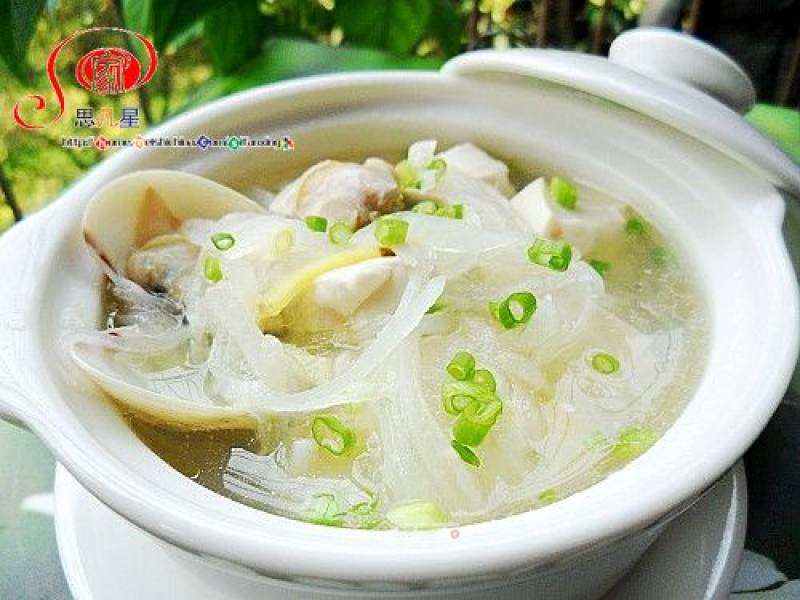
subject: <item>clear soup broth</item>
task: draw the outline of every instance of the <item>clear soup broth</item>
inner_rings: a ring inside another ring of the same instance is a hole
[[[401,163],[337,164],[313,168],[278,192],[255,190],[254,197],[271,210],[266,216],[184,221],[171,236],[132,250],[126,276],[153,296],[172,302],[188,335],[158,352],[118,351],[114,357],[156,383],[190,381],[207,405],[254,408],[256,426],[196,430],[118,406],[138,438],[184,476],[230,499],[274,514],[328,526],[412,529],[459,525],[506,516],[556,502],[599,481],[645,452],[673,423],[693,394],[706,364],[707,315],[687,261],[659,229],[620,200],[563,178],[538,178],[518,191],[510,186],[506,166],[475,148],[439,153],[415,143]],[[270,398],[284,398],[337,381],[373,352],[387,354],[379,362],[318,400],[322,407],[292,412],[271,409]],[[109,281],[104,320],[110,331],[142,326],[152,312]],[[251,348],[228,318],[246,322],[266,340]],[[383,340],[380,333],[393,326],[403,339]],[[411,306],[431,292],[433,299],[415,313]],[[266,368],[254,367],[254,360],[274,361]]]

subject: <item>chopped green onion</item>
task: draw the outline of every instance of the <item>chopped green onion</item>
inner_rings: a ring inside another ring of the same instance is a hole
[[[452,433],[455,440],[460,443],[469,446],[477,447],[482,443],[492,427],[489,426],[473,423],[466,419],[462,415],[456,422],[453,427]]]
[[[455,219],[463,219],[463,204],[456,204],[454,205],[447,206],[436,209],[435,216]]]
[[[376,227],[374,233],[376,239],[382,246],[391,247],[405,243],[409,226],[407,222],[401,219],[388,217],[383,217],[376,222]]]
[[[220,232],[212,235],[211,240],[214,245],[218,250],[223,251],[230,249],[235,243],[235,239],[230,233],[224,232]]]
[[[275,235],[274,242],[275,252],[280,256],[287,254],[295,244],[295,233],[293,228],[287,228]]]
[[[496,383],[494,376],[486,369],[476,369],[476,362],[474,356],[468,352],[458,351],[447,365],[447,371],[455,381],[448,382],[442,385],[442,401],[445,412],[458,417],[452,428],[453,439],[452,446],[464,461],[475,466],[480,466],[480,460],[467,446],[479,446],[495,423],[503,408],[502,401],[495,395]]]
[[[307,519],[310,522],[321,525],[336,527],[342,527],[346,513],[339,510],[338,502],[333,494],[321,494],[315,497],[314,507],[312,511],[312,515]]]
[[[502,402],[496,397],[488,402],[481,402],[475,399],[467,405],[454,425],[452,431],[454,439],[461,444],[474,447],[480,445],[495,423],[498,417],[502,412]]]
[[[443,384],[442,389],[442,400],[444,410],[449,414],[454,415],[458,415],[471,403],[476,400],[486,400],[486,391],[480,388],[472,382],[464,381],[456,381]]]
[[[413,206],[412,211],[419,214],[428,215],[435,215],[437,211],[438,207],[434,201],[430,200],[425,200],[420,202]]]
[[[472,423],[479,425],[484,425],[489,427],[494,426],[498,417],[502,414],[503,408],[502,402],[499,398],[495,397],[487,402],[482,402],[476,401],[469,404],[462,413],[462,417]]]
[[[553,177],[550,182],[549,189],[550,194],[553,200],[564,209],[572,211],[576,209],[578,194],[577,189],[567,180],[557,177]]]
[[[341,456],[349,451],[355,446],[356,440],[356,436],[352,429],[343,424],[338,418],[332,415],[324,415],[313,418],[312,427],[312,436],[318,445],[336,456]]]
[[[448,521],[448,515],[437,504],[430,502],[420,501],[399,506],[389,511],[386,515],[387,520],[398,528],[405,529],[429,529],[445,525]]]
[[[468,395],[443,395],[443,405],[444,409],[447,413],[455,416],[461,413],[475,398]]]
[[[640,236],[646,233],[647,229],[647,225],[643,220],[635,216],[631,216],[626,222],[624,228],[625,232],[631,235]]]
[[[550,488],[541,492],[538,496],[539,501],[546,505],[546,504],[550,504],[558,500],[558,494],[554,488]]]
[[[379,503],[378,498],[374,497],[368,501],[363,501],[353,505],[349,508],[349,512],[356,515],[365,516],[373,514],[377,510]]]
[[[413,165],[407,160],[403,160],[395,165],[394,170],[395,178],[400,188],[416,188],[419,184],[419,177],[417,172]]]
[[[204,260],[204,274],[207,280],[216,283],[222,279],[223,275],[220,264],[219,259],[213,256],[207,255]]]
[[[327,229],[328,222],[326,218],[321,216],[315,215],[305,217],[305,222],[309,229],[316,232],[324,233]]]
[[[427,167],[428,170],[436,171],[439,176],[446,170],[447,164],[445,160],[437,157],[431,160]]]
[[[353,228],[348,223],[342,222],[337,222],[331,226],[328,232],[329,239],[333,244],[342,245],[348,243],[353,233]]]
[[[602,374],[607,375],[613,374],[619,370],[620,366],[619,360],[611,354],[603,352],[598,352],[591,357],[591,365],[594,370]]]
[[[485,403],[497,398],[494,392],[484,385],[474,381],[450,381],[442,385],[442,399],[445,410],[450,414],[456,415],[460,413],[467,404],[474,400]]]
[[[451,440],[451,445],[456,452],[463,461],[468,464],[475,467],[480,467],[481,463],[480,458],[476,455],[474,451],[467,446],[455,440]]]
[[[446,304],[440,298],[429,307],[425,314],[429,315],[437,313],[446,308]]]
[[[473,379],[474,383],[483,387],[492,392],[496,392],[496,381],[492,373],[486,369],[477,369],[474,374]]]
[[[670,254],[665,248],[661,247],[654,247],[649,251],[650,258],[655,265],[660,266],[664,266],[669,262],[670,258]]]
[[[561,272],[566,271],[570,263],[572,256],[572,247],[567,243],[563,241],[554,241],[540,238],[534,241],[528,250],[528,258],[532,263],[552,269],[552,270]]]
[[[624,429],[619,435],[616,442],[611,450],[610,457],[616,461],[623,462],[627,462],[641,455],[655,443],[659,436],[658,432],[650,426],[646,425],[644,426],[634,426]]]
[[[587,262],[589,262],[590,266],[596,270],[601,276],[605,276],[611,267],[609,262],[597,259],[591,259]]]
[[[537,307],[537,301],[535,296],[531,292],[524,291],[513,293],[500,303],[490,303],[490,312],[505,329],[513,329],[527,323],[535,312]]]
[[[446,367],[448,374],[455,379],[459,381],[471,381],[475,372],[476,362],[474,356],[468,352],[461,351],[456,353]]]

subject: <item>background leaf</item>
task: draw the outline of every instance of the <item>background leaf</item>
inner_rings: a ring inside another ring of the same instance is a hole
[[[226,6],[231,10],[236,10],[237,2],[229,0],[195,0],[191,2],[180,0],[140,0],[150,4],[150,21],[154,44],[159,51],[163,51],[169,43],[214,9]]]
[[[462,48],[462,33],[465,27],[465,16],[458,11],[452,0],[433,0],[428,28],[431,35],[435,37],[446,56],[450,57],[459,53]]]
[[[401,54],[408,53],[427,31],[428,22],[432,11],[432,0],[337,0],[334,9],[337,21],[342,28],[346,39],[352,42]]]
[[[122,16],[125,28],[146,35],[152,33],[150,25],[151,23],[151,0],[121,0]]]
[[[15,76],[24,82],[27,72],[27,65],[26,56],[29,44],[36,28],[36,24],[45,6],[45,0],[5,0],[0,3],[0,56],[8,68]]]
[[[259,10],[256,0],[240,0],[231,4],[227,4],[212,10],[207,14],[203,22],[203,28],[207,46],[216,72],[226,74],[233,72],[247,62],[252,56],[257,55],[264,38],[266,20]]]
[[[756,104],[746,116],[747,120],[773,138],[783,150],[800,165],[800,114],[797,110],[763,104]]]
[[[366,70],[391,69],[437,69],[443,62],[442,58],[399,57],[383,52],[371,49],[343,47],[334,48],[302,40],[275,38],[268,43],[262,56],[249,63],[238,71],[236,75],[214,78],[204,85],[190,100],[185,108],[198,105],[221,96],[267,83],[303,76],[323,73]]]

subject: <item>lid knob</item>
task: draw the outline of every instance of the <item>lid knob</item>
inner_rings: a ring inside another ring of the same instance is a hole
[[[716,48],[689,35],[664,28],[639,28],[621,34],[612,44],[609,53],[609,59],[613,62],[646,75],[652,78],[689,86],[710,95],[741,114],[747,112],[756,101],[756,92],[753,84],[744,71],[729,57]]]

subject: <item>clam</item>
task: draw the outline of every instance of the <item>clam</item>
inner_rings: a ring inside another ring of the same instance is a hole
[[[128,296],[146,303],[148,310],[157,311],[172,326],[148,338],[147,332],[136,331],[148,343],[135,355],[145,362],[154,354],[166,352],[181,340],[183,315],[181,308],[185,270],[196,265],[201,249],[181,234],[181,225],[189,219],[216,219],[233,212],[264,213],[260,206],[234,190],[195,175],[165,170],[146,170],[122,177],[99,190],[87,203],[83,220],[83,235],[88,248],[98,258],[107,277]],[[182,370],[181,385],[174,385],[169,375],[173,370],[152,378],[142,375],[140,371],[115,358],[119,343],[132,327],[115,328],[76,340],[71,347],[72,358],[88,377],[127,411],[144,420],[179,427],[198,429],[220,429],[245,428],[263,433],[266,420],[242,409],[214,404],[198,391],[202,385],[202,373],[198,369],[196,378],[186,377],[188,366],[175,366],[178,371]]]
[[[369,223],[381,215],[401,210],[405,207],[403,197],[393,174],[393,167],[382,159],[370,158],[361,164],[326,160],[311,167],[281,191],[269,204],[269,208],[274,213],[292,217],[322,216],[332,221],[342,221],[357,229]]]
[[[144,170],[120,178],[99,190],[87,203],[83,220],[83,235],[87,244],[110,269],[124,275],[127,262],[132,250],[142,248],[159,238],[174,235],[185,220],[192,218],[217,219],[231,212],[244,212],[263,213],[263,209],[250,199],[229,188],[204,178],[186,173],[164,170]]]
[[[254,432],[255,449],[266,452],[275,441],[274,428],[284,426],[291,415],[307,413],[349,403],[361,394],[362,381],[382,365],[417,325],[444,289],[444,277],[429,278],[427,269],[418,269],[407,281],[393,313],[353,361],[334,372],[332,358],[283,345],[277,337],[259,328],[259,315],[275,316],[317,277],[332,270],[380,256],[380,249],[374,242],[331,250],[327,238],[310,230],[301,220],[266,213],[260,206],[236,192],[196,176],[165,171],[144,171],[122,178],[100,190],[87,204],[83,227],[87,247],[96,256],[111,284],[110,289],[122,308],[105,329],[72,339],[71,356],[88,377],[127,411],[140,419],[172,427],[210,430],[246,428]],[[278,249],[288,226],[297,253],[323,246],[329,254],[308,263],[261,291],[251,270],[285,255]],[[212,233],[222,222],[237,234],[235,245],[222,255]],[[215,259],[220,278],[209,275],[208,259]]]

